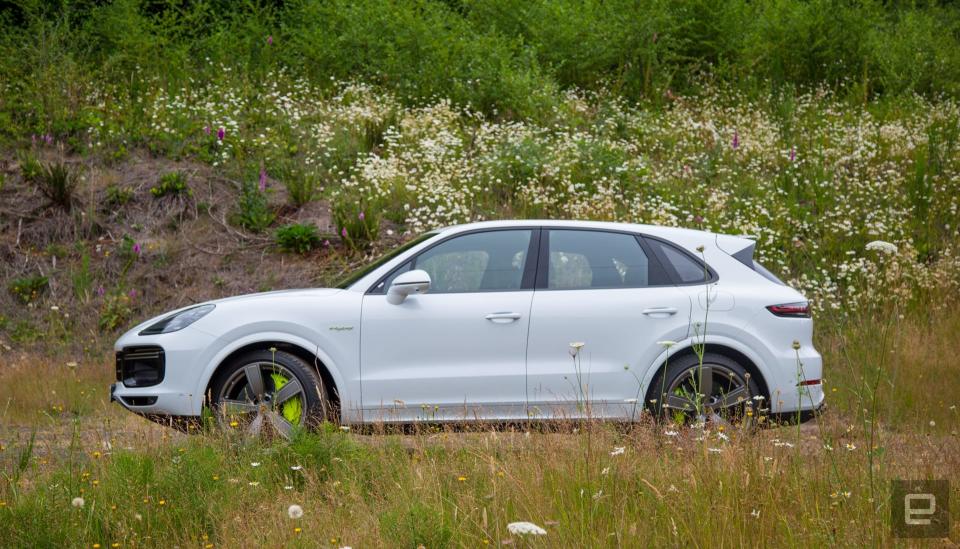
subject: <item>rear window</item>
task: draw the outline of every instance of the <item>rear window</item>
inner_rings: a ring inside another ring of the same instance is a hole
[[[754,260],[753,265],[754,270],[770,281],[780,285],[786,285],[785,283],[770,271],[763,266],[761,264]]]
[[[712,278],[712,273],[708,270],[703,262],[687,253],[674,246],[663,241],[651,238],[647,238],[647,242],[653,247],[659,249],[661,256],[675,272],[681,284],[687,284],[704,283]]]

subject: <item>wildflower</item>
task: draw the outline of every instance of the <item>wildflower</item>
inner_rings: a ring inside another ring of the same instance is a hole
[[[606,475],[609,473],[610,469],[610,467],[606,467],[602,469],[601,474],[602,475]]]
[[[569,345],[569,352],[572,357],[576,357],[579,353],[581,349],[585,346],[585,342],[570,342]]]
[[[50,310],[56,312],[60,310],[60,309],[58,306],[54,305],[50,307]]]
[[[295,465],[290,467],[290,469],[294,471],[299,471],[303,469],[304,468],[300,465]]]
[[[675,430],[668,430],[664,432],[664,435],[672,437],[677,437],[679,436],[679,432]]]
[[[84,498],[80,497],[74,497],[71,502],[71,505],[76,508],[81,508],[85,505],[85,501]]]
[[[284,490],[293,490],[294,486],[290,485],[286,485],[282,488],[284,488]]]
[[[302,532],[302,528],[299,527],[295,527],[294,529],[294,533],[296,534],[300,534]]]
[[[290,519],[298,519],[303,516],[304,512],[301,506],[293,504],[288,507],[287,513]]]
[[[137,297],[137,290],[135,289],[131,289],[127,294],[129,298],[133,299]]]
[[[535,524],[530,522],[512,522],[507,525],[508,530],[511,534],[518,535],[546,535],[547,531]]]
[[[760,515],[760,511],[756,509],[753,509],[751,512],[751,516],[754,518],[759,519]]]
[[[264,192],[266,190],[267,180],[267,174],[264,168],[260,168],[259,177],[258,187],[260,192]]]
[[[343,238],[347,238],[348,234],[346,227],[343,227],[341,231],[341,235]]]
[[[163,499],[161,499],[158,501],[158,505],[160,506],[164,506],[166,503],[167,502]]]
[[[669,348],[673,346],[677,345],[677,342],[672,340],[660,340],[662,341],[657,341],[656,344],[664,347],[665,348]]]
[[[898,249],[896,245],[886,241],[876,240],[868,243],[865,247],[866,250],[873,250],[882,252],[886,254],[893,254],[897,253]]]
[[[361,222],[362,221],[365,219],[365,213],[361,211],[358,216],[358,218]]]
[[[460,482],[465,482],[467,479],[467,477],[462,475],[461,475],[456,479]]]
[[[105,292],[105,290],[103,286],[101,286],[97,288],[96,293],[97,296],[100,297],[104,296]]]
[[[789,159],[791,163],[795,161],[796,159],[796,151],[794,146],[791,146],[791,148],[789,154]]]
[[[219,127],[217,131],[217,137],[219,141],[223,140],[225,136],[225,130],[223,127]]]
[[[702,253],[705,249],[704,245],[700,245],[696,247],[696,251]]]
[[[931,427],[935,427],[936,424],[934,420],[930,420],[929,422],[929,426]]]
[[[209,136],[211,133],[211,129],[209,125],[205,126],[204,126],[203,130],[205,134]]]
[[[721,448],[714,448],[710,447],[712,448],[708,448],[708,451],[712,453],[720,453],[724,450]]]
[[[268,46],[273,44],[273,40],[272,35],[268,35],[267,39],[266,39]]]
[[[611,456],[616,456],[621,455],[625,453],[625,447],[615,447],[613,451],[609,452]]]
[[[739,133],[735,130],[732,141],[731,145],[734,150],[738,149],[740,144]]]
[[[346,432],[350,431],[350,426],[343,425],[345,426],[340,426],[340,428],[339,429],[344,432]]]
[[[251,467],[258,467],[262,464],[259,462],[251,462]]]
[[[140,256],[142,252],[142,248],[140,244],[138,243],[134,243],[132,250],[135,255]]]
[[[857,446],[854,444],[850,443],[846,443],[845,446],[848,451],[853,451],[857,449]]]
[[[718,432],[717,435],[718,438],[724,441],[728,441],[729,439],[729,437],[725,434],[721,432]]]
[[[135,513],[134,516],[135,520],[140,521],[142,520],[142,515],[139,513]]]
[[[792,343],[792,348],[795,350],[799,350],[801,346],[800,342],[798,340],[794,340]]]
[[[257,481],[251,481],[247,483],[249,484],[247,485],[254,487],[258,486],[260,483]]]

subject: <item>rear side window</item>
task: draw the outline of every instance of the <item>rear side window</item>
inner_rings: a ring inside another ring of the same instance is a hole
[[[651,263],[636,237],[628,234],[585,230],[550,230],[549,235],[546,288],[551,289],[568,289],[632,288],[643,287],[662,282],[659,270],[651,271]]]
[[[648,238],[646,240],[649,245],[659,251],[662,258],[667,264],[676,273],[678,280],[681,284],[686,284],[703,283],[712,279],[712,274],[702,261],[674,246],[658,239]]]
[[[774,274],[759,263],[754,260],[752,263],[755,271],[763,276],[770,281],[780,285],[786,285],[783,281]]]

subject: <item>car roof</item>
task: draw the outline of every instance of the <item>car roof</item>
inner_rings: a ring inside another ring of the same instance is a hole
[[[507,220],[485,221],[455,225],[440,229],[436,232],[445,236],[481,229],[520,227],[570,228],[583,229],[594,229],[635,232],[667,239],[694,248],[701,244],[713,243],[717,234],[701,230],[643,224],[616,222],[573,220]]]

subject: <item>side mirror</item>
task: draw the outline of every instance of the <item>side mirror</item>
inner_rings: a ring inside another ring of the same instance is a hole
[[[387,301],[392,304],[397,305],[401,304],[410,294],[417,293],[425,293],[430,289],[431,281],[429,274],[423,270],[412,270],[398,276],[394,279],[389,288],[387,294]]]

